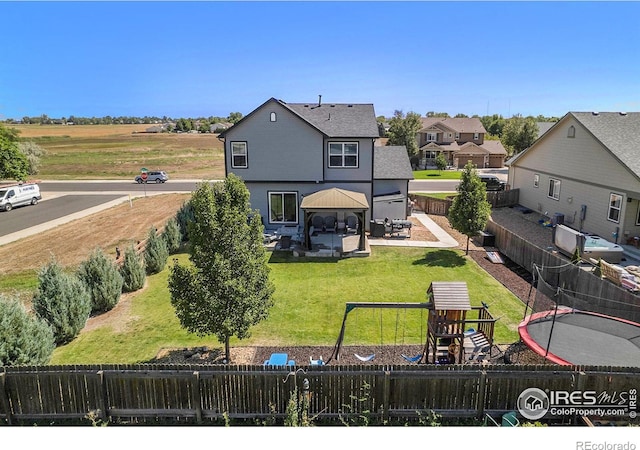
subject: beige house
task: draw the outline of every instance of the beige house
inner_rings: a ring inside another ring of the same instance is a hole
[[[468,161],[472,161],[478,168],[500,168],[504,166],[507,153],[499,140],[485,140],[486,131],[481,122],[478,118],[456,118],[426,117],[421,119],[423,128],[418,132],[419,159],[418,168],[423,169],[427,167],[435,166],[435,159],[440,152],[444,155],[451,167],[463,167]]]
[[[598,235],[607,240],[621,244],[634,243],[634,238],[640,235],[640,113],[596,112],[569,112],[538,139],[527,149],[507,161],[509,168],[509,183],[511,187],[520,189],[520,204],[537,212],[544,214],[577,230]]]

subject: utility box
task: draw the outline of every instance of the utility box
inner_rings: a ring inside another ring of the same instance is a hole
[[[380,220],[371,220],[370,223],[370,236],[373,237],[384,237],[385,235],[385,225],[384,221]]]
[[[564,223],[564,214],[562,213],[554,213],[554,215],[552,219],[551,220],[552,225],[554,226],[559,225],[563,225]]]
[[[495,235],[492,234],[485,231],[481,231],[476,237],[477,246],[478,245],[485,247],[495,247]]]

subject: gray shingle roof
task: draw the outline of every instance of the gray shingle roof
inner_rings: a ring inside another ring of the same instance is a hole
[[[287,103],[280,101],[282,105],[290,110],[315,127],[329,137],[368,137],[375,138],[379,137],[379,131],[375,115],[373,104],[300,103]]]
[[[574,112],[569,113],[588,130],[599,141],[614,154],[617,158],[637,175],[640,176],[640,148],[638,143],[640,142],[640,112],[623,113],[615,112],[602,112],[595,114],[591,112]]]
[[[414,178],[406,147],[404,146],[376,146],[374,149],[374,179],[405,179],[410,180]]]
[[[454,118],[432,117],[424,117],[421,118],[423,129],[428,128],[439,123],[459,133],[487,133],[479,118]]]

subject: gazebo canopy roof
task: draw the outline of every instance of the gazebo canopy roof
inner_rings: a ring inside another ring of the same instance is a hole
[[[308,210],[334,210],[338,209],[361,210],[369,210],[369,204],[366,197],[363,193],[350,191],[338,188],[330,188],[313,193],[304,197],[301,203],[301,208]]]

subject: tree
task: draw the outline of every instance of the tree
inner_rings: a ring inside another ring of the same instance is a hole
[[[448,217],[452,227],[461,233],[467,236],[466,253],[468,256],[469,246],[469,239],[485,228],[491,212],[491,205],[486,199],[486,188],[484,184],[477,175],[475,167],[470,160],[464,167],[461,177],[461,181],[457,188],[458,195],[455,196],[452,204],[449,210]]]
[[[167,248],[168,254],[173,254],[177,252],[180,248],[182,240],[182,236],[180,230],[177,220],[175,216],[167,221],[162,236],[165,242]]]
[[[17,298],[9,297],[0,294],[0,366],[33,365],[40,365],[48,363],[55,347],[53,332],[49,325],[39,318],[29,314],[25,307]]]
[[[182,242],[188,241],[188,223],[194,221],[193,210],[190,201],[186,201],[180,208],[176,214],[176,219],[180,230]]]
[[[517,115],[507,120],[502,130],[501,141],[507,150],[510,156],[519,153],[529,147],[536,140],[539,130],[534,118],[530,117],[524,118],[519,115]]]
[[[242,113],[238,112],[231,112],[227,118],[227,120],[231,123],[235,124],[240,121],[243,117]]]
[[[144,258],[146,273],[149,275],[155,274],[161,272],[165,266],[169,255],[165,241],[162,237],[158,235],[156,229],[153,227],[149,230],[144,252]]]
[[[88,259],[80,264],[78,271],[78,276],[84,283],[90,295],[92,304],[92,312],[105,312],[111,310],[118,302],[122,292],[123,278],[114,262],[106,257],[104,253],[100,248],[96,248],[92,252]]]
[[[390,120],[389,137],[387,145],[404,145],[407,149],[409,157],[416,155],[418,153],[417,134],[422,127],[421,117],[418,113],[412,112],[407,113],[406,117],[401,110],[396,110],[392,119]]]
[[[119,270],[123,280],[123,286],[122,288],[123,292],[133,292],[142,288],[146,279],[146,273],[143,259],[137,254],[133,245],[131,245],[125,249],[124,257],[122,265]]]
[[[0,179],[12,179],[18,181],[24,181],[28,174],[29,163],[25,155],[20,151],[18,143],[18,130],[7,128],[0,123]]]
[[[446,169],[448,162],[446,158],[443,153],[439,152],[435,160],[435,163],[439,171]]]
[[[22,142],[19,142],[18,147],[20,152],[24,154],[27,160],[28,164],[28,170],[27,168],[28,175],[34,175],[39,172],[40,162],[40,158],[45,155],[46,151],[41,147],[32,141],[26,141]]]
[[[232,335],[242,340],[250,336],[250,327],[267,318],[269,310],[273,304],[274,285],[269,278],[270,269],[267,264],[265,251],[262,241],[263,226],[259,214],[250,209],[248,190],[240,178],[231,173],[222,183],[201,183],[190,199],[195,220],[189,223],[190,265],[182,265],[177,262],[171,267],[169,278],[171,301],[182,326],[190,332],[200,336],[215,335],[220,343],[224,343],[226,361],[230,362],[229,342]]]
[[[72,274],[65,273],[62,267],[53,259],[49,264],[40,269],[38,276],[38,287],[33,298],[33,308],[37,316],[50,325],[53,331],[56,344],[64,344],[73,340],[79,333],[85,325],[92,308],[91,298],[82,281]]]

